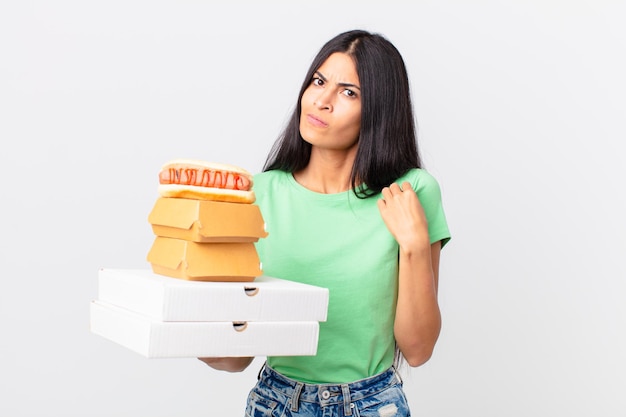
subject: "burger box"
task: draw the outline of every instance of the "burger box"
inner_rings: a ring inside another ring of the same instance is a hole
[[[166,276],[189,280],[210,281],[231,281],[246,282],[253,281],[255,277],[262,275],[260,260],[253,242],[209,243],[201,243],[168,237],[156,236],[152,246],[147,256],[147,260],[151,264],[153,272]]]
[[[142,355],[147,358],[174,358],[264,356],[273,355],[285,356],[315,355],[317,351],[319,324],[315,321],[300,322],[292,321],[268,322],[165,322],[118,307],[95,300],[90,305],[90,323],[92,332]]]
[[[113,305],[142,314],[156,320],[167,321],[326,321],[329,296],[329,289],[263,275],[255,278],[254,282],[212,282],[190,281],[159,275],[147,269],[125,269],[101,268],[98,272],[98,300]]]
[[[329,295],[328,289],[266,276],[258,276],[253,283],[188,281],[156,274],[148,269],[120,269],[100,268],[98,275],[98,298],[90,303],[90,324],[91,332],[130,349],[148,358],[202,357],[217,356],[315,355],[317,348],[319,321],[326,321]]]
[[[176,198],[160,197],[156,201],[148,217],[149,222],[155,235],[159,236],[175,238],[197,242],[255,242],[268,235],[265,229],[265,224],[259,207],[254,204]]]

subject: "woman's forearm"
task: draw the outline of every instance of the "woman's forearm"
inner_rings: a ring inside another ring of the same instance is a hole
[[[214,369],[223,371],[232,372],[240,372],[246,369],[250,365],[254,358],[255,357],[223,357],[221,358],[198,358],[198,359]]]
[[[430,359],[441,330],[441,316],[437,298],[439,255],[441,247],[440,242],[431,245],[430,250],[420,250],[414,251],[400,250],[399,267],[398,301],[394,326],[394,332],[397,343],[400,350],[410,366],[419,366]]]

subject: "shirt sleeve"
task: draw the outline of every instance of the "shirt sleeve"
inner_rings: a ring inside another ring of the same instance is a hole
[[[443,205],[440,186],[437,180],[429,173],[422,169],[413,169],[401,180],[406,180],[410,182],[415,190],[424,210],[428,223],[429,235],[431,244],[441,240],[442,247],[448,243],[451,237]]]

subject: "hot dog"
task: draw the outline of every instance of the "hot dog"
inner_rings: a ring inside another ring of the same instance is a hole
[[[252,189],[253,181],[252,175],[245,169],[233,165],[190,159],[175,159],[164,164],[159,173],[159,182],[158,191],[161,196],[166,197],[183,198],[241,203],[252,203],[256,200]]]

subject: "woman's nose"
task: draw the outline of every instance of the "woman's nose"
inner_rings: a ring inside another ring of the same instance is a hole
[[[332,103],[332,99],[329,91],[322,91],[315,99],[313,105],[320,110],[327,110],[332,111],[333,108]]]

